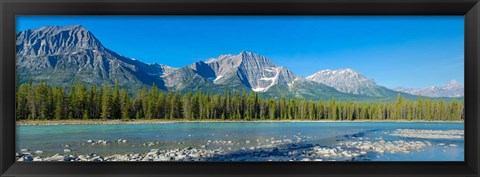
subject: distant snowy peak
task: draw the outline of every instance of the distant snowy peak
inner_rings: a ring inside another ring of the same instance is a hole
[[[417,89],[413,88],[408,88],[400,87],[392,88],[392,90],[394,90],[398,91],[415,95],[418,95],[432,97],[463,97],[464,95],[464,85],[455,80],[452,80],[445,85],[443,86],[429,86],[431,87]]]
[[[377,86],[375,82],[362,74],[351,69],[346,69],[332,70],[328,69],[326,70],[322,70],[314,74],[307,77],[306,79],[312,81],[324,84],[334,88],[341,92],[354,94],[367,95],[371,89],[375,89]]]
[[[365,80],[369,80],[367,77],[360,73],[352,69],[348,68],[344,69],[332,70],[330,69],[322,70],[312,75],[307,77],[307,79],[323,78],[327,77],[335,77],[342,76],[346,78],[350,78],[352,79],[364,81]]]
[[[441,88],[446,89],[457,89],[461,88],[462,90],[464,89],[464,85],[455,80],[451,80],[451,81],[446,84],[446,85]]]

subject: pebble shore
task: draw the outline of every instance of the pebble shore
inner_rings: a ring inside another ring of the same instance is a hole
[[[393,132],[389,134],[392,136],[396,136],[410,138],[435,139],[463,139],[464,137],[464,130],[426,130],[406,129],[398,129]]]
[[[117,154],[104,157],[93,153],[84,155],[66,154],[56,154],[52,156],[44,157],[38,152],[31,152],[27,148],[16,154],[19,161],[113,161],[254,161],[258,160],[263,161],[366,161],[370,160],[369,155],[381,155],[385,153],[409,153],[413,151],[419,151],[428,146],[433,146],[429,141],[385,141],[382,139],[377,141],[348,141],[340,143],[335,146],[326,146],[306,144],[300,143],[284,144],[277,146],[273,145],[253,146],[247,149],[238,151],[232,151],[220,148],[214,149],[195,148],[189,147],[181,149],[172,149],[168,150],[152,149],[148,152],[144,153],[126,154]]]

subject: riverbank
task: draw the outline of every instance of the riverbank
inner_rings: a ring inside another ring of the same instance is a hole
[[[194,123],[205,122],[205,123],[220,122],[273,122],[271,123],[278,122],[404,122],[409,123],[407,122],[416,123],[421,122],[430,123],[428,122],[437,123],[463,123],[463,121],[436,121],[414,120],[380,120],[382,121],[376,120],[356,120],[352,121],[348,120],[337,121],[329,120],[254,120],[250,121],[240,120],[188,120],[184,119],[174,120],[156,119],[126,120],[103,120],[97,119],[99,120],[26,120],[16,121],[16,125],[65,125],[88,124],[151,124],[174,123]]]

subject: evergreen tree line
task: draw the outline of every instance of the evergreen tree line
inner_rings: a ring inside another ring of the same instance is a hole
[[[105,84],[100,87],[95,86],[87,87],[80,83],[75,84],[70,87],[52,87],[44,83],[34,84],[21,84],[17,89],[16,101],[16,120],[50,120],[73,119],[120,119],[127,120],[131,119],[200,120],[210,119],[229,120],[428,120],[464,120],[464,102],[425,99],[419,96],[417,101],[410,101],[398,95],[396,102],[337,102],[334,98],[330,100],[320,101],[279,98],[263,98],[257,93],[251,91],[236,92],[226,91],[222,94],[211,94],[205,91],[189,92],[185,94],[178,92],[170,92],[160,91],[154,84],[150,89],[144,88],[131,96],[126,89],[120,89],[117,83],[114,87]]]

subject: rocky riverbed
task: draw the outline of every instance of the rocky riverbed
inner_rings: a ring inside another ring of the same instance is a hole
[[[148,152],[142,153],[117,154],[106,156],[102,156],[95,154],[67,154],[70,152],[61,153],[50,156],[43,156],[41,151],[32,152],[26,148],[17,153],[17,157],[18,161],[91,161],[95,162],[100,161],[369,161],[371,157],[380,156],[386,153],[410,153],[416,151],[420,151],[429,146],[434,146],[428,141],[386,141],[381,138],[377,138],[371,141],[369,140],[350,140],[341,142],[335,145],[329,146],[315,145],[299,141],[286,140],[283,144],[284,140],[275,140],[271,143],[267,145],[253,146],[234,151],[228,149],[220,148],[211,149],[190,147],[165,150],[159,149],[152,149]],[[225,141],[220,143],[229,143],[234,144],[234,142]],[[221,141],[211,141],[211,143],[218,143]],[[452,144],[444,146],[453,146]]]
[[[464,130],[427,130],[405,129],[397,129],[391,132],[385,132],[387,135],[407,138],[413,140],[397,140],[387,141],[380,137],[375,138],[361,137],[361,133],[341,136],[346,139],[336,140],[339,142],[329,145],[311,144],[309,140],[313,137],[303,135],[299,133],[295,134],[290,137],[285,136],[278,138],[273,137],[261,139],[236,141],[232,140],[223,140],[207,139],[202,145],[195,147],[191,147],[167,149],[153,148],[162,143],[157,141],[149,142],[137,143],[138,146],[151,147],[150,151],[142,153],[135,153],[117,154],[102,156],[94,153],[86,154],[77,154],[69,144],[63,144],[64,148],[63,153],[47,156],[40,150],[21,149],[16,155],[18,161],[128,161],[368,161],[372,158],[379,157],[385,154],[389,154],[402,153],[407,154],[415,152],[424,151],[425,148],[433,146],[448,147],[456,147],[456,144],[440,143],[434,145],[428,140],[441,139],[462,139],[464,135]],[[79,145],[94,147],[100,146],[123,145],[129,142],[127,139],[105,140],[93,140],[89,139]],[[182,146],[187,142],[177,142]]]

